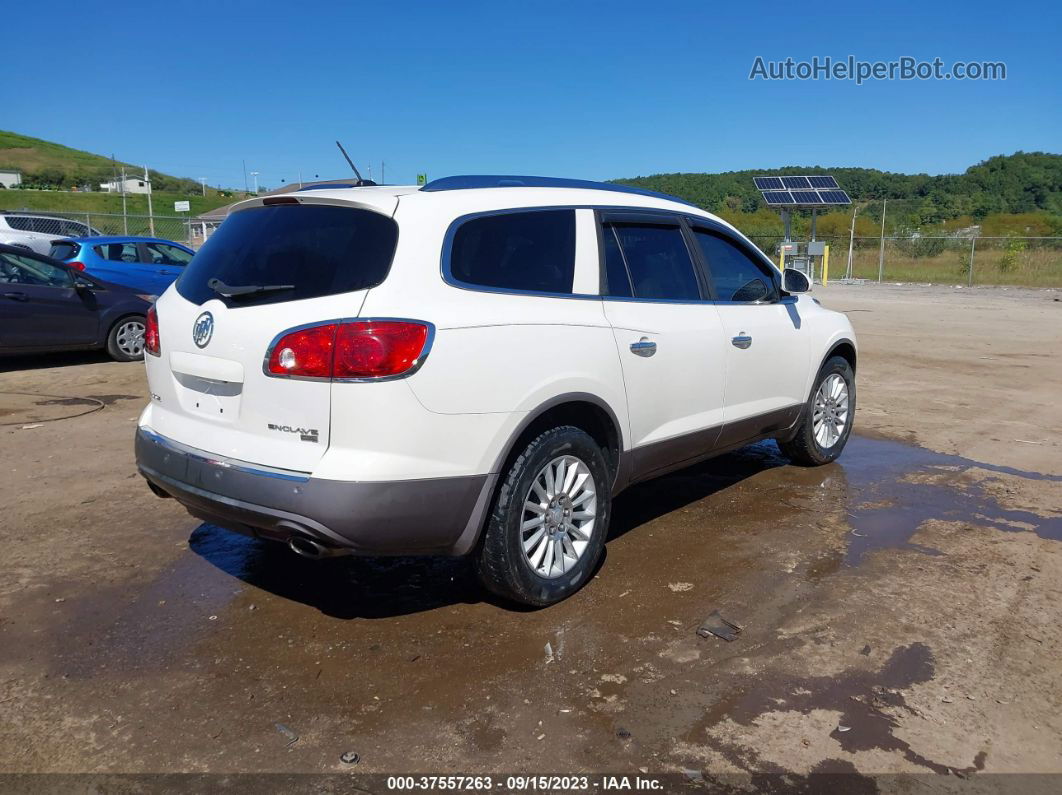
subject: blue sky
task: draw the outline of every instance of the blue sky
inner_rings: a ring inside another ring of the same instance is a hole
[[[458,173],[530,173],[598,179],[676,171],[719,171],[788,165],[863,166],[906,172],[953,173],[994,154],[1025,150],[1062,151],[1062,99],[1059,36],[1062,14],[1058,3],[1000,2],[845,4],[667,2],[353,2],[71,3],[57,1],[14,4],[4,9],[5,45],[0,87],[0,127],[221,185],[243,187],[242,160],[270,187],[302,177],[346,177],[349,171],[332,142],[341,138],[359,167],[386,161],[387,182],[412,182],[419,171],[435,177]],[[1005,61],[1006,81],[853,82],[825,81],[764,82],[747,79],[755,58],[803,60],[850,55],[862,60],[923,59]]]

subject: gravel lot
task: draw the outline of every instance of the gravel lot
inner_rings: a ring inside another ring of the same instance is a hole
[[[1062,291],[869,285],[816,289],[823,304],[850,313],[860,345],[858,431],[838,463],[812,471],[787,466],[772,444],[759,445],[630,490],[617,501],[605,566],[582,593],[552,609],[520,612],[485,599],[462,560],[302,560],[285,550],[201,524],[172,501],[154,498],[134,469],[131,434],[147,393],[142,368],[87,354],[0,360],[0,539],[0,772],[345,771],[340,755],[356,750],[360,772],[612,771],[807,772],[1062,772]],[[744,629],[734,642],[697,636],[696,627],[715,610]]]

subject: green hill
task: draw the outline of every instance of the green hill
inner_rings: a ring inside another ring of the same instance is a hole
[[[753,176],[831,173],[866,213],[880,217],[882,199],[888,199],[891,230],[912,229],[971,220],[977,224],[992,215],[1021,214],[1062,218],[1062,155],[1019,152],[1008,156],[995,156],[956,175],[902,174],[863,168],[800,166],[719,173],[678,173],[619,179],[614,182],[675,194],[719,214],[753,214],[765,206],[753,183]]]
[[[143,173],[143,165],[112,161],[110,157],[95,154],[13,132],[0,130],[0,169],[16,169],[22,172],[24,182],[28,187],[67,190],[75,186],[89,185],[95,191],[99,184],[113,178],[116,167],[137,174]],[[152,184],[155,191],[193,195],[202,193],[202,185],[193,179],[151,171]],[[207,194],[218,192],[207,187]]]

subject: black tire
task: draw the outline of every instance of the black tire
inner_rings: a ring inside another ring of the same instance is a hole
[[[143,359],[143,332],[146,322],[145,316],[135,315],[129,315],[121,318],[113,324],[108,334],[106,348],[112,359],[121,362],[135,361]],[[124,331],[128,331],[130,324],[139,323],[141,330],[141,338],[140,353],[135,355],[128,351],[128,345],[123,340],[122,335]]]
[[[602,553],[610,519],[612,479],[601,448],[587,433],[573,426],[562,426],[544,432],[529,442],[510,465],[498,487],[477,559],[477,570],[480,580],[488,590],[506,599],[532,606],[547,606],[563,600],[583,586],[593,573]],[[588,468],[593,478],[596,503],[594,523],[587,544],[576,562],[564,573],[551,579],[536,572],[524,552],[521,525],[524,520],[524,503],[532,488],[532,483],[546,466],[560,456],[573,456]]]
[[[816,379],[807,402],[802,411],[796,433],[790,441],[779,442],[780,451],[793,463],[804,466],[819,466],[835,460],[843,450],[851,432],[856,406],[856,390],[854,374],[848,361],[842,357],[836,356],[829,359],[823,366]],[[813,419],[816,397],[821,385],[831,376],[837,374],[844,380],[848,393],[848,413],[842,432],[836,441],[828,447],[823,447],[815,438]]]

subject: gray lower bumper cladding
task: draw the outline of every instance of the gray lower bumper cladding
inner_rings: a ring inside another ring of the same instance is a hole
[[[199,451],[139,427],[134,447],[139,471],[157,490],[175,498],[198,518],[237,531],[285,541],[296,535],[308,536],[329,547],[350,549],[353,553],[370,555],[465,554],[475,545],[496,475],[381,482],[350,482],[316,479],[304,473],[261,467]]]

